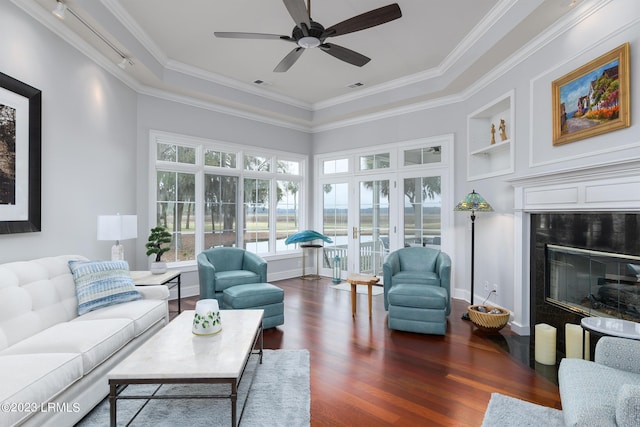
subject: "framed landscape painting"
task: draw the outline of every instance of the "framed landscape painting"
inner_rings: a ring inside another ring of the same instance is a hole
[[[553,145],[559,145],[579,140],[630,126],[630,104],[629,43],[626,43],[595,59],[566,75],[552,82],[552,104]]]
[[[0,234],[31,232],[40,231],[41,227],[41,91],[0,72]]]

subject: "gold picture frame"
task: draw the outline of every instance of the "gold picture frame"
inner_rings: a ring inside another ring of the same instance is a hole
[[[552,82],[552,113],[553,137],[552,142],[554,146],[561,145],[630,126],[630,102],[629,43],[626,43]]]

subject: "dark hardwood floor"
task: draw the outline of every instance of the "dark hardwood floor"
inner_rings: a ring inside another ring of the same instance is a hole
[[[309,349],[311,365],[311,425],[319,426],[480,426],[491,394],[497,392],[546,406],[561,408],[557,385],[508,352],[509,338],[517,337],[506,327],[493,337],[480,332],[469,322],[459,319],[467,305],[464,301],[454,299],[452,312],[448,319],[447,336],[432,336],[388,330],[382,295],[373,297],[373,317],[369,320],[367,312],[367,296],[358,294],[356,318],[351,317],[350,292],[330,289],[331,279],[307,280],[297,278],[273,282],[285,291],[285,324],[264,332],[264,347],[271,349]],[[194,309],[197,297],[182,299],[182,309]],[[171,301],[169,310],[177,310],[176,301]]]

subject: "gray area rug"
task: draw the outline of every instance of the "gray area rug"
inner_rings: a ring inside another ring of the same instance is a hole
[[[562,411],[556,409],[535,404],[496,393],[492,393],[483,421],[482,427],[491,427],[534,426],[538,427],[543,426],[548,427],[565,426]]]
[[[257,357],[252,357],[239,388],[238,411],[239,416],[249,388],[251,388],[240,424],[246,426],[310,426],[310,375],[309,352],[305,350],[264,350],[262,366],[257,364]],[[159,399],[150,401],[140,400],[119,400],[117,404],[117,426],[172,426],[185,425],[228,426],[231,422],[231,408],[229,399]],[[155,394],[203,394],[228,393],[229,385],[163,385]],[[90,413],[76,425],[84,427],[103,427],[109,425],[109,402],[106,398]],[[131,385],[122,394],[152,394],[158,385]],[[257,370],[252,384],[251,376],[257,365]],[[142,406],[140,413],[131,420]]]

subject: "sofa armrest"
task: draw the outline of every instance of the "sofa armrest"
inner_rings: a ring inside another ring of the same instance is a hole
[[[640,425],[640,385],[625,384],[619,389],[616,405],[616,422],[618,426],[636,426]]]
[[[640,345],[640,341],[609,336],[605,336],[598,340],[596,347],[594,361],[597,363],[621,370],[640,374]]]
[[[215,298],[215,274],[216,270],[212,263],[211,263],[204,252],[197,255],[197,263],[199,279],[200,297],[202,299],[210,299]]]
[[[143,299],[150,299],[167,300],[170,294],[167,285],[152,285],[146,286],[138,285],[134,288],[142,295]]]
[[[267,263],[264,259],[257,255],[249,251],[245,251],[243,261],[243,270],[251,271],[259,275],[261,282],[266,283],[267,281]]]

